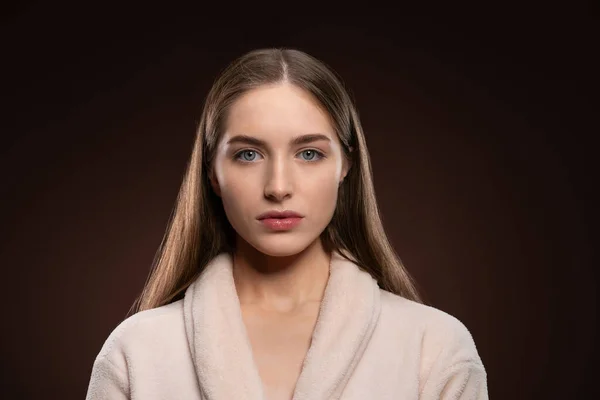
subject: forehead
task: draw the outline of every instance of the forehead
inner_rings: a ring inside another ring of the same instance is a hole
[[[303,89],[288,83],[281,84],[267,85],[253,89],[245,93],[233,103],[229,110],[225,135],[242,134],[255,136],[267,140],[273,140],[279,138],[284,138],[313,133],[320,133],[328,136],[333,140],[337,138],[329,115],[312,95]]]

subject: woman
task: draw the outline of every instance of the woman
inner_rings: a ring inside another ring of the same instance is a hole
[[[457,318],[421,303],[411,278],[396,255],[383,230],[375,198],[368,153],[357,111],[337,75],[321,62],[300,51],[288,49],[262,49],[243,55],[223,72],[208,94],[190,161],[170,224],[149,279],[130,316],[110,334],[95,361],[86,398],[91,399],[388,399],[487,399],[487,375],[469,331]]]

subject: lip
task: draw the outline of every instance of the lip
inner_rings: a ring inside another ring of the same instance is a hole
[[[294,228],[299,225],[303,218],[297,217],[291,217],[289,218],[267,218],[260,220],[260,223],[271,230],[276,231],[288,231]]]
[[[280,211],[276,210],[271,210],[261,214],[256,218],[259,220],[270,219],[274,219],[303,218],[303,216],[295,211],[289,210]]]
[[[271,210],[262,214],[257,218],[264,226],[273,231],[288,231],[299,225],[302,220],[304,216],[303,216],[296,212],[289,210],[281,211],[275,210]]]

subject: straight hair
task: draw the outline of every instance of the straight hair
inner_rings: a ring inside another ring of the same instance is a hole
[[[269,48],[250,51],[229,64],[216,79],[205,100],[192,151],[172,213],[142,292],[129,311],[129,315],[168,304],[182,298],[186,289],[198,276],[212,259],[220,253],[234,251],[235,233],[226,216],[221,200],[212,189],[209,178],[216,149],[225,127],[229,108],[240,96],[250,90],[267,84],[288,83],[308,91],[329,114],[350,167],[347,175],[339,187],[337,203],[332,219],[320,236],[325,251],[335,251],[367,272],[376,280],[380,288],[408,299],[422,303],[414,282],[390,243],[383,227],[376,199],[369,155],[355,103],[337,73],[321,61],[297,49]]]

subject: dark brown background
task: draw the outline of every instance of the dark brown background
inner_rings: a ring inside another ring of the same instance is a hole
[[[351,18],[314,9],[310,18],[296,12],[310,7],[302,3],[274,6],[272,16],[251,17],[248,11],[228,3],[229,14],[206,9],[196,11],[142,7],[129,10],[105,3],[100,7],[30,3],[9,9],[1,19],[3,113],[1,131],[2,210],[1,233],[3,322],[0,348],[2,393],[14,398],[84,398],[94,358],[111,330],[121,321],[141,289],[167,223],[192,146],[203,100],[218,70],[245,51],[262,46],[289,46],[304,50],[326,61],[343,76],[357,100],[373,164],[375,184],[386,229],[405,264],[416,278],[428,303],[460,318],[471,331],[488,372],[491,399],[571,399],[591,395],[595,360],[596,285],[592,254],[589,194],[593,185],[590,135],[599,132],[588,125],[591,112],[591,60],[598,47],[592,44],[592,21],[584,7],[576,9],[435,10],[437,18],[415,17],[399,10],[379,13],[387,17]]]

